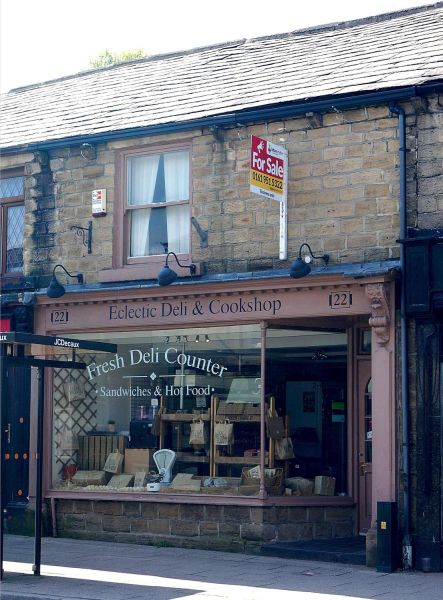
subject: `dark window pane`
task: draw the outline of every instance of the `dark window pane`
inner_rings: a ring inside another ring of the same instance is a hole
[[[6,273],[23,272],[23,241],[24,219],[25,209],[24,205],[7,207],[6,243]]]

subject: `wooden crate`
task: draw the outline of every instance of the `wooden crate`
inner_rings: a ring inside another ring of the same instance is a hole
[[[79,469],[84,470],[95,470],[99,471],[104,469],[107,456],[112,452],[118,449],[123,455],[129,439],[125,436],[95,435],[93,436],[79,436],[78,465]]]

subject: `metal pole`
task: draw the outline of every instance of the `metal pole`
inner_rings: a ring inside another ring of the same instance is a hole
[[[6,372],[6,366],[3,357],[6,352],[6,347],[1,344],[0,351],[0,373],[1,377],[0,384],[0,582],[3,578],[3,540],[4,534],[3,521],[4,517],[3,508],[3,502],[4,484],[3,480],[4,474],[4,447],[3,440],[4,436],[3,403],[5,398]]]
[[[261,412],[260,435],[260,465],[261,473],[260,480],[259,499],[267,499],[267,493],[265,489],[265,470],[266,466],[265,461],[265,448],[266,444],[265,429],[265,401],[266,397],[265,388],[265,378],[266,356],[266,338],[267,322],[263,321],[261,323]]]
[[[406,309],[405,266],[405,246],[402,242],[400,246],[401,278],[401,321],[400,325],[401,335],[401,370],[402,420],[403,474],[404,527],[403,544],[403,568],[412,569],[412,537],[410,531],[410,451],[409,428],[409,393],[408,370],[408,327]],[[399,149],[400,163],[399,167],[400,199],[399,211],[400,215],[400,237],[403,241],[407,236],[406,160],[406,126],[404,110],[390,103],[389,108],[394,114],[398,115],[399,123]]]
[[[41,563],[41,549],[42,527],[42,499],[43,447],[44,404],[44,367],[38,367],[38,391],[37,424],[36,473],[36,494],[35,517],[35,539],[34,562],[33,569],[34,575],[40,575]]]

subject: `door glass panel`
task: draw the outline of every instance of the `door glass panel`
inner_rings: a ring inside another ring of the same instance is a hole
[[[33,506],[29,504],[30,482],[30,471],[35,478],[35,469],[30,468],[31,463],[34,459],[30,445],[31,432],[30,427],[30,391],[31,367],[8,367],[4,391],[8,401],[3,407],[3,430],[4,458],[1,489],[3,506],[4,540],[4,561],[27,563],[30,571],[34,560],[34,532],[35,514]]]
[[[370,463],[372,462],[372,379],[370,379],[366,387],[365,392],[365,415],[364,419],[365,423],[365,462]]]

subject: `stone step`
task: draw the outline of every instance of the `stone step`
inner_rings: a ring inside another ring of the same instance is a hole
[[[295,542],[286,542],[271,544],[266,544],[261,547],[261,555],[289,559],[308,560],[339,563],[357,565],[366,565],[366,550],[364,537],[353,537],[351,538],[338,538],[323,540],[318,540]]]

